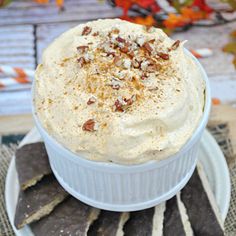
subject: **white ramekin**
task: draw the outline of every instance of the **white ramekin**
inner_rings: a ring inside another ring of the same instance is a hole
[[[55,175],[59,182],[69,193],[83,202],[98,208],[115,211],[133,211],[148,208],[158,204],[174,196],[187,182],[191,176],[195,168],[197,159],[199,142],[207,122],[209,114],[211,102],[208,78],[204,70],[196,58],[186,50],[187,55],[193,58],[200,69],[206,85],[205,96],[205,104],[203,116],[197,128],[191,137],[178,153],[167,158],[161,161],[150,161],[144,164],[134,165],[128,166],[111,163],[96,162],[85,159],[72,152],[60,144],[51,136],[47,132],[43,127],[35,113],[33,105],[33,114],[36,125],[45,143],[49,158],[51,167]],[[34,97],[34,87],[32,90],[32,97]]]

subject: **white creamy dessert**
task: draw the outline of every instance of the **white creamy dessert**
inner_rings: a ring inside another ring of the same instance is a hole
[[[36,70],[34,102],[36,115],[48,133],[70,150],[76,153],[81,157],[96,161],[112,162],[124,164],[136,164],[146,162],[150,160],[161,160],[179,151],[191,136],[198,125],[203,113],[205,84],[198,67],[184,52],[183,43],[171,39],[161,30],[153,27],[149,28],[117,19],[107,19],[89,22],[78,26],[64,33],[51,44],[44,52],[42,62]]]

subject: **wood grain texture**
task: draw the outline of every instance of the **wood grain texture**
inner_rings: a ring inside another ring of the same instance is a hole
[[[0,137],[1,135],[16,134],[24,134],[30,131],[34,126],[34,124],[33,119],[31,114],[26,114],[22,115],[6,116],[0,116]]]
[[[34,29],[32,25],[19,25],[15,26],[0,26],[0,65],[8,65],[16,67],[21,67],[31,69],[35,69],[35,61],[34,38]],[[5,21],[0,21],[1,23]],[[1,16],[1,10],[0,13]]]

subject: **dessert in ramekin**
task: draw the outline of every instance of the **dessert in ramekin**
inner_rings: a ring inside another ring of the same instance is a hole
[[[49,156],[52,169],[58,180],[67,191],[84,202],[103,209],[121,211],[129,211],[143,209],[154,205],[169,198],[182,188],[191,176],[196,164],[198,144],[207,121],[210,107],[210,99],[209,86],[206,74],[197,60],[187,51],[183,47],[183,43],[171,39],[160,29],[141,26],[117,19],[109,19],[90,22],[78,26],[64,33],[51,44],[44,52],[42,62],[36,70],[36,76],[33,88],[33,110],[35,121],[45,143]]]

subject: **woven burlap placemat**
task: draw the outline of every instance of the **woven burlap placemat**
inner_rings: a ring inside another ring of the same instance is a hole
[[[236,156],[233,151],[232,144],[229,135],[228,124],[221,124],[216,126],[210,126],[208,127],[211,133],[213,134],[225,155],[230,169],[231,185],[232,190],[231,195],[231,199],[229,211],[225,223],[225,231],[227,236],[236,236]],[[15,151],[17,146],[15,145],[8,146],[4,145],[0,145],[0,236],[11,236],[15,235],[12,229],[6,212],[5,203],[4,193],[5,187],[5,181],[8,167],[11,159]]]
[[[0,235],[3,236],[13,236],[15,235],[10,224],[6,211],[5,202],[4,191],[5,193],[5,181],[8,168],[10,161],[16,149],[17,145],[5,146],[7,145],[0,145]]]

